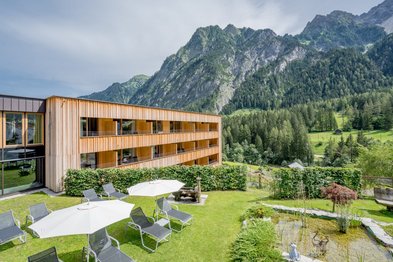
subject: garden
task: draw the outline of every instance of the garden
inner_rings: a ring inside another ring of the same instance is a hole
[[[362,195],[364,185],[361,170],[350,168],[307,168],[303,170],[284,168],[278,168],[262,174],[263,178],[255,181],[263,181],[261,188],[247,187],[249,174],[245,167],[236,165],[225,165],[221,167],[173,167],[135,170],[101,169],[69,170],[65,183],[65,194],[53,197],[41,192],[0,201],[0,213],[12,209],[15,215],[22,223],[22,229],[27,231],[27,242],[23,245],[17,240],[0,246],[0,261],[25,261],[26,257],[56,245],[59,257],[64,261],[81,261],[83,248],[86,244],[86,236],[79,235],[41,239],[33,235],[24,222],[30,205],[44,202],[49,209],[56,210],[76,205],[81,203],[81,192],[86,189],[93,188],[98,192],[103,184],[111,182],[125,194],[127,186],[154,179],[177,179],[184,182],[187,186],[195,186],[197,176],[201,178],[203,193],[209,196],[204,205],[179,205],[179,209],[194,216],[193,223],[181,232],[172,234],[170,241],[161,243],[155,253],[149,252],[141,246],[139,232],[126,227],[129,218],[108,226],[108,233],[119,241],[121,251],[138,261],[283,261],[283,255],[294,256],[298,254],[323,261],[392,261],[392,256],[389,251],[389,247],[369,230],[370,223],[384,230],[391,235],[393,231],[393,212],[388,211],[386,207],[375,202],[374,198]],[[135,204],[134,208],[142,207],[149,216],[155,207],[154,200],[150,197],[139,197],[129,196],[122,201]],[[253,168],[249,170],[255,176],[258,171]]]

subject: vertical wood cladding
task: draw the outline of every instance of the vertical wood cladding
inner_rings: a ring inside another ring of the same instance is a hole
[[[198,159],[201,164],[208,164],[208,156],[218,154],[218,164],[221,164],[221,117],[216,115],[204,114],[138,106],[60,97],[51,97],[46,100],[45,134],[46,160],[46,186],[55,191],[63,191],[63,180],[67,170],[71,168],[80,169],[80,154],[85,153],[114,151],[119,149],[134,148],[143,155],[151,156],[151,147],[155,145],[165,145],[165,150],[175,153],[175,155],[148,160],[125,166],[118,166],[122,168],[157,167],[188,163]],[[104,119],[123,119],[142,120],[137,122],[137,129],[151,131],[153,123],[144,120],[154,120],[163,121],[163,134],[142,134],[118,136],[114,135],[91,137],[80,137],[80,117],[99,118],[101,127],[105,126],[104,131],[116,132],[115,126]],[[219,146],[178,154],[176,152],[176,145],[166,145],[185,142],[192,142],[217,138]],[[169,121],[181,121],[183,124],[181,133],[167,133],[169,129]],[[109,162],[116,162],[116,153],[100,154],[100,158],[110,155]],[[209,125],[217,126],[216,131],[209,131]]]

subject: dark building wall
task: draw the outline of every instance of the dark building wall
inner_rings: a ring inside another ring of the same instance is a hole
[[[46,110],[45,105],[45,100],[43,99],[30,98],[13,96],[1,95],[0,96],[0,111],[24,112],[45,113]]]

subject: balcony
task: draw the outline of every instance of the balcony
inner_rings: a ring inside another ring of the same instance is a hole
[[[212,139],[218,139],[219,135],[219,132],[191,132],[187,133],[166,133],[143,135],[115,136],[86,137],[82,137],[79,142],[80,149],[80,153],[89,153],[105,151],[112,151],[122,149],[138,147],[146,147],[150,146],[170,144],[185,143],[192,141],[196,141]],[[189,146],[191,148],[199,147],[204,148],[209,148],[209,143],[204,143],[203,145]],[[186,150],[189,149],[186,147],[182,147]]]
[[[80,133],[80,138],[91,137],[120,136],[144,135],[149,134],[163,134],[207,132],[217,132],[218,123],[200,123],[172,121],[135,120],[118,119],[96,118],[81,118],[80,125],[81,128]]]
[[[218,147],[214,147],[212,148],[200,149],[188,150],[181,153],[166,153],[137,156],[127,158],[119,159],[116,151],[100,152],[96,153],[95,159],[95,163],[89,164],[83,163],[80,168],[114,168],[143,167],[150,167],[167,166],[162,163],[169,163],[166,165],[171,165],[180,164],[188,161],[195,160],[202,158],[205,160],[201,161],[197,164],[209,164],[209,156],[216,155],[220,152]],[[217,163],[219,162],[215,160]]]

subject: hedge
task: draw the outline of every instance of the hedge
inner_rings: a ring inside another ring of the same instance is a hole
[[[68,170],[64,183],[65,191],[67,195],[74,196],[81,196],[83,190],[93,188],[98,192],[102,192],[102,185],[107,183],[112,182],[117,189],[127,194],[127,188],[141,182],[157,179],[176,179],[183,182],[187,186],[192,187],[196,186],[196,178],[201,176],[201,186],[203,191],[222,190],[246,190],[246,168],[242,166],[220,166],[216,167],[206,166],[196,166],[175,166],[159,168],[125,169],[118,169],[114,168],[108,169],[81,169],[77,170],[73,169]]]
[[[273,185],[274,197],[280,199],[294,199],[299,197],[299,193],[301,186],[301,182],[303,182],[305,197],[310,198],[321,198],[322,196],[320,188],[328,185],[333,182],[347,187],[355,191],[360,195],[361,187],[361,172],[359,169],[351,168],[337,168],[311,167],[303,170],[286,168],[280,168],[273,171]]]

